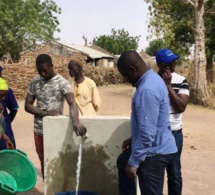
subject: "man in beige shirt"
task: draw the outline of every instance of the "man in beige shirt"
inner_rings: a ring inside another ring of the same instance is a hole
[[[83,65],[80,60],[73,58],[69,63],[68,65],[69,73],[72,78],[74,78],[74,82],[72,82],[72,89],[75,99],[77,106],[78,104],[79,113],[82,115],[96,115],[96,113],[101,106],[102,102],[96,85],[94,81],[91,79],[83,75]]]

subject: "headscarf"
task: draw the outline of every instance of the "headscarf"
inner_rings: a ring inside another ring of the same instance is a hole
[[[7,82],[7,81],[1,78],[0,79],[0,90],[5,90],[5,91],[9,89]]]

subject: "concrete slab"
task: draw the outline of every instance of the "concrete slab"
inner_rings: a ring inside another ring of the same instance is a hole
[[[118,156],[121,152],[121,148],[122,142],[130,136],[130,130],[129,117],[115,116],[98,116],[94,117],[82,117],[81,121],[87,128],[89,137],[82,145],[82,159],[81,174],[79,190],[85,190],[94,192],[101,195],[114,195],[118,194],[118,186],[116,162]],[[66,116],[59,116],[55,117],[44,117],[44,132],[45,164],[45,195],[51,195],[60,192],[75,190],[76,184],[76,166],[78,158],[78,150],[80,142],[80,137],[77,137],[73,131],[72,124],[70,118]]]

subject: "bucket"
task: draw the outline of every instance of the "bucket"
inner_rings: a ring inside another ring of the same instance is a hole
[[[78,191],[78,195],[98,195],[96,193],[87,191]],[[56,195],[76,195],[76,191],[69,191],[67,192],[63,192],[55,194]]]
[[[36,182],[37,178],[36,170],[35,169],[32,163],[29,159],[25,153],[20,150],[4,150],[0,151],[0,194],[9,195],[11,195],[20,192],[25,192],[33,188]]]

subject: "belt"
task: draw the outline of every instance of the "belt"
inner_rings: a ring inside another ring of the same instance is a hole
[[[178,129],[180,130],[172,130],[173,135],[175,133],[182,133],[182,129]]]

